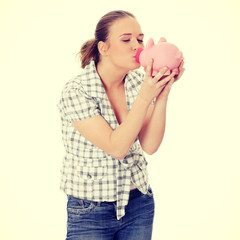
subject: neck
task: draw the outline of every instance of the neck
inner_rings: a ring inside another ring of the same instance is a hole
[[[97,71],[106,90],[113,89],[111,88],[116,88],[120,87],[123,83],[123,81],[127,72],[126,70],[122,70],[120,69],[108,62],[99,61],[99,62],[96,67]]]

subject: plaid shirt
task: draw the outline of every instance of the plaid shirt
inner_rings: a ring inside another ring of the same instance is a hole
[[[142,193],[146,194],[148,189],[147,163],[138,139],[136,140],[123,160],[116,159],[94,145],[81,135],[73,126],[71,122],[90,118],[97,115],[101,115],[108,123],[112,129],[116,129],[119,125],[113,110],[107,96],[103,85],[96,71],[95,64],[93,60],[85,67],[81,74],[68,81],[63,90],[61,96],[58,106],[61,115],[62,125],[62,138],[66,153],[63,160],[63,165],[61,171],[61,182],[60,187],[66,194],[83,199],[95,201],[117,201],[117,220],[125,215],[125,207],[128,203],[131,181]],[[128,109],[130,110],[138,94],[143,78],[143,74],[136,70],[130,72],[126,75],[124,84],[126,95]]]

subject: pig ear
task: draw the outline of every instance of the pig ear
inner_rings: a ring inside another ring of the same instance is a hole
[[[178,51],[176,54],[176,58],[179,59],[181,59],[183,55],[181,51]]]
[[[150,38],[147,43],[146,45],[146,49],[148,49],[152,47],[153,45],[154,47],[154,40],[151,38]]]
[[[160,38],[158,43],[165,42],[167,42],[167,40],[163,37]]]

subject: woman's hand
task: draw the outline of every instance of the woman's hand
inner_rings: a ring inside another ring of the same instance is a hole
[[[166,77],[162,78],[164,75],[164,74],[168,69],[166,68],[162,68],[153,78],[151,74],[152,72],[152,68],[153,60],[151,59],[148,64],[146,70],[145,78],[142,85],[139,95],[140,97],[149,103],[156,97],[159,95],[169,81],[173,78],[176,73],[172,73],[172,74]]]
[[[168,76],[163,76],[163,71],[162,70],[154,77],[157,77],[159,86],[158,91],[160,91],[157,97],[154,105],[149,105],[148,112],[141,130],[139,134],[139,139],[142,147],[145,152],[149,154],[152,154],[156,152],[160,145],[164,136],[166,117],[166,111],[167,101],[170,90],[173,83],[181,77],[184,71],[183,65],[184,63],[182,62],[179,68],[179,73],[177,76],[175,72]],[[148,78],[150,78],[149,76],[148,74]],[[160,79],[158,78],[160,75]]]
[[[184,66],[183,68],[184,62],[184,60],[183,60],[180,65],[179,68],[179,74],[176,76],[174,81],[176,81],[180,79],[185,70]]]
[[[184,61],[182,61],[179,67],[179,73],[177,74],[173,71],[171,75],[168,76],[171,76],[171,80],[167,82],[160,93],[157,98],[159,99],[159,98],[163,99],[168,97],[169,93],[174,82],[180,79],[182,75],[185,70],[183,67],[184,63]],[[163,80],[162,78],[161,82]]]

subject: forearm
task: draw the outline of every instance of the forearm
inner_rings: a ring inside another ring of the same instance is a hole
[[[160,80],[166,70],[162,70],[152,79],[151,72],[152,61],[150,61],[147,68],[144,80],[138,95],[133,105],[126,118],[116,129],[112,129],[106,120],[100,115],[85,119],[73,122],[73,125],[81,134],[84,137],[93,144],[115,158],[123,159],[138,136],[140,135],[144,145],[152,147],[152,149],[158,147],[162,139],[165,126],[165,106],[157,100],[155,108],[150,124],[146,124],[146,119],[148,119],[149,113],[152,112],[152,106],[150,107],[152,100],[160,94],[163,95],[163,88],[166,89],[166,84],[170,81],[171,75]],[[159,133],[163,133],[161,137],[159,137]]]
[[[112,147],[112,149],[116,149],[116,152],[114,154],[117,158],[122,159],[124,158],[132,144],[133,144],[139,133],[141,129],[149,107],[150,103],[147,102],[139,96],[138,96],[131,109],[128,114],[127,118],[114,130],[110,136],[110,140]]]
[[[154,108],[151,115],[146,123],[142,128],[140,132],[139,137],[140,142],[143,149],[146,153],[151,154],[155,153],[158,149],[163,139],[165,131],[166,117],[167,98],[157,98],[156,102],[155,103]]]

